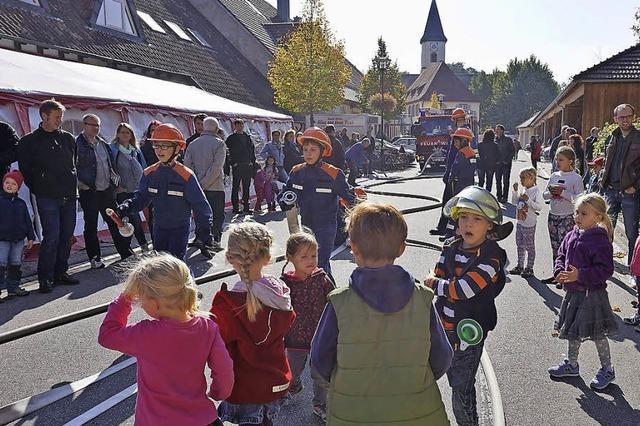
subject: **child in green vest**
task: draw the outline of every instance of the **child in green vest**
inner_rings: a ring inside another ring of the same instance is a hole
[[[454,351],[453,361],[447,375],[452,391],[452,404],[454,414],[458,425],[478,425],[478,418],[476,404],[475,379],[487,333],[496,327],[497,317],[495,299],[505,286],[504,268],[507,260],[506,252],[495,241],[508,237],[514,226],[510,221],[503,225],[500,205],[490,192],[478,186],[469,186],[447,202],[443,212],[456,222],[459,236],[444,247],[433,273],[425,279],[425,284],[434,290],[437,297],[436,307]],[[459,333],[466,337],[462,342]]]
[[[407,225],[400,212],[392,206],[367,203],[360,203],[349,213],[347,229],[357,267],[350,277],[349,284],[331,292],[311,345],[311,370],[331,383],[327,404],[327,424],[331,426],[399,424],[406,426],[445,425],[449,423],[436,380],[444,374],[450,366],[452,351],[432,302],[434,295],[432,290],[415,282],[411,274],[393,261],[404,253]]]

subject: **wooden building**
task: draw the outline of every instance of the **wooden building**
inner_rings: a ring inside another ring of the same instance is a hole
[[[640,44],[637,44],[577,74],[566,88],[539,114],[529,126],[534,128],[534,133],[542,137],[544,142],[558,135],[562,126],[566,124],[577,129],[579,133],[586,137],[592,127],[601,127],[607,122],[613,122],[613,108],[622,103],[629,103],[640,109]]]

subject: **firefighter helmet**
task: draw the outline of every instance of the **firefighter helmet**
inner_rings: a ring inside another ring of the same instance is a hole
[[[466,118],[466,114],[464,110],[461,108],[457,108],[455,109],[454,109],[451,116],[451,120],[454,121],[455,121],[462,118]]]
[[[457,130],[453,133],[452,137],[458,137],[466,139],[469,141],[473,140],[474,136],[473,132],[467,128],[463,127],[460,127],[456,129]]]
[[[321,129],[317,127],[311,127],[306,129],[303,134],[297,137],[297,143],[302,147],[306,141],[314,142],[319,145],[323,150],[322,156],[327,157],[331,156],[332,152],[332,146],[331,141],[328,135]]]
[[[173,142],[178,144],[181,150],[186,148],[186,143],[183,135],[177,127],[172,124],[168,123],[162,123],[157,126],[148,141],[155,142]]]

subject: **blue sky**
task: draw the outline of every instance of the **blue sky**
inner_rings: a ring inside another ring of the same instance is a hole
[[[446,62],[460,61],[479,70],[490,71],[497,67],[503,70],[512,57],[526,58],[533,53],[550,66],[558,82],[568,81],[575,74],[636,43],[631,30],[634,11],[640,4],[637,0],[438,0],[437,4],[448,41],[446,48]],[[391,57],[397,61],[401,70],[416,73],[420,70],[420,39],[424,30],[431,0],[324,0],[327,17],[336,36],[345,42],[346,55],[361,71],[365,72],[377,48],[377,37],[382,36],[386,41]],[[291,0],[291,16],[300,15],[303,0]],[[277,0],[267,0],[275,5]]]

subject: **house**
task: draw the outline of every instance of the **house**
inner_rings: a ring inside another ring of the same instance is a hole
[[[574,76],[570,84],[537,116],[530,126],[546,141],[558,135],[562,126],[566,124],[577,129],[580,134],[587,136],[592,127],[602,127],[604,123],[613,121],[613,108],[622,103],[630,103],[637,107],[640,107],[640,44],[637,44],[585,70]]]
[[[531,141],[531,136],[537,135],[536,134],[532,125],[533,122],[537,117],[540,113],[540,110],[534,114],[528,119],[516,127],[518,140],[520,141],[522,147],[526,147]]]

